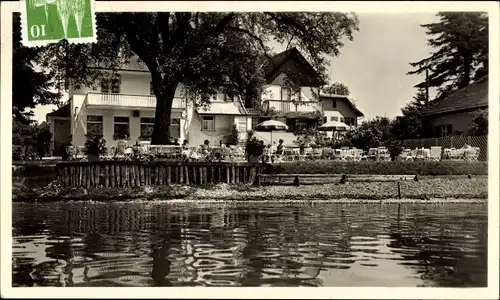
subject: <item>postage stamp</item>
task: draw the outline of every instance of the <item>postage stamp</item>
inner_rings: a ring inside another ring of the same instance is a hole
[[[22,8],[21,12],[22,26],[22,44],[29,47],[39,46],[43,46],[49,43],[54,43],[66,38],[71,43],[83,43],[96,42],[96,31],[94,7],[94,0],[25,0],[21,3]]]

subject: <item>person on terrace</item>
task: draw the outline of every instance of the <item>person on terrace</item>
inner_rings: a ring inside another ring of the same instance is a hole
[[[280,139],[278,144],[276,148],[276,154],[278,155],[282,155],[284,151],[284,147],[283,143],[284,143],[283,139]]]
[[[210,150],[209,140],[205,140],[203,145],[201,146],[202,150],[202,152],[204,155],[209,154]]]

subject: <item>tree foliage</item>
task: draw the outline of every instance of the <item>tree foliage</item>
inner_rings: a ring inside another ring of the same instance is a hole
[[[369,148],[376,147],[384,146],[386,141],[390,140],[392,135],[391,130],[391,119],[384,117],[377,117],[373,119],[362,123],[359,127],[350,130],[345,134],[345,139],[350,141],[350,146],[367,151]]]
[[[348,88],[345,84],[339,82],[335,82],[330,85],[323,88],[322,87],[322,92],[328,94],[332,94],[348,96],[350,95],[350,92]]]
[[[419,88],[416,94],[411,101],[406,106],[401,109],[402,113],[402,116],[398,116],[392,120],[391,133],[395,135],[399,139],[406,139],[421,138],[425,136],[424,124],[420,115],[419,114],[420,110],[425,107],[426,103],[426,93],[423,88]]]
[[[472,113],[473,120],[472,118],[473,123],[470,129],[469,130],[469,134],[475,136],[483,136],[488,135],[488,111],[486,110],[479,110]]]
[[[264,82],[264,66],[268,65],[272,50],[266,45],[272,40],[294,46],[304,51],[305,55],[322,76],[326,78],[327,55],[337,56],[345,38],[352,39],[353,31],[358,29],[358,20],[354,14],[342,13],[308,13],[285,12],[245,13],[226,12],[222,13],[188,12],[158,12],[156,13],[107,13],[97,14],[98,36],[98,43],[91,45],[74,45],[63,42],[51,45],[43,58],[43,66],[59,70],[65,82],[69,79],[73,86],[92,84],[103,72],[94,66],[115,67],[133,56],[138,58],[150,72],[155,96],[157,100],[154,129],[152,140],[152,144],[166,144],[169,140],[169,132],[171,108],[177,86],[182,83],[188,90],[191,99],[197,101],[202,105],[220,90],[227,94],[259,100]]]
[[[21,41],[21,28],[20,13],[15,13],[13,17],[13,46],[12,93],[13,115],[16,120],[23,121],[26,125],[28,117],[32,115],[31,109],[35,108],[37,105],[56,104],[60,98],[60,94],[51,90],[56,86],[53,80],[54,73],[41,71],[36,69],[33,63],[39,59],[40,48],[31,48],[22,46]]]
[[[49,152],[52,135],[48,123],[44,122],[40,124],[22,118],[13,120],[12,135],[12,145],[14,146],[13,159],[17,160],[32,159],[37,157],[41,159],[45,155]]]
[[[476,80],[488,74],[488,17],[486,13],[480,12],[441,12],[436,15],[440,18],[439,22],[421,25],[423,27],[427,29],[427,34],[431,36],[428,40],[428,44],[437,50],[429,56],[419,61],[410,63],[414,69],[407,74],[421,74],[429,69],[429,86],[438,88],[438,92],[437,99],[441,99],[451,92],[464,87],[471,83],[471,81]],[[416,85],[419,87],[425,87],[426,83],[425,81]]]

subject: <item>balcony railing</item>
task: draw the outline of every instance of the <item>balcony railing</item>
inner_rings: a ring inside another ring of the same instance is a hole
[[[273,110],[277,112],[309,112],[311,113],[323,110],[318,102],[308,101],[300,102],[300,103],[292,101],[286,100],[265,100],[263,103],[263,107],[265,111]]]
[[[156,108],[156,97],[149,95],[142,95],[120,94],[101,93],[89,92],[86,97],[87,105],[104,106],[111,106],[131,108]],[[172,108],[175,109],[184,109],[186,106],[186,100],[183,98],[177,97],[173,99]]]

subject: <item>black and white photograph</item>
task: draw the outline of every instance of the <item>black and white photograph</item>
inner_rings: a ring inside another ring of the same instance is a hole
[[[490,299],[498,298],[499,100],[499,2],[375,2],[363,4],[359,2],[196,2],[64,0],[2,1],[1,53],[2,219],[2,297],[84,296],[115,297],[192,297],[292,298],[296,297]],[[147,289],[104,289],[106,294],[92,292],[101,287],[168,288],[151,296]],[[195,289],[201,287],[253,287],[256,295],[245,289],[231,289],[227,297],[222,289]],[[272,290],[265,287],[308,288]],[[378,288],[408,288],[393,292]]]

